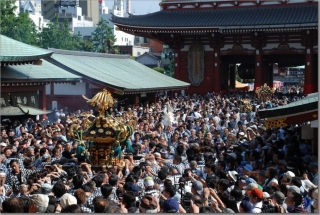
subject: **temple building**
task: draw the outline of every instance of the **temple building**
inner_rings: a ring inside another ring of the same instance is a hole
[[[175,64],[174,77],[182,81],[192,83],[186,92],[191,93],[223,92],[235,89],[235,82],[236,72],[247,83],[253,82],[255,89],[266,83],[271,87],[273,86],[274,63],[281,67],[291,67],[305,65],[304,91],[306,95],[317,91],[318,69],[318,2],[313,0],[249,1],[177,0],[165,0],[160,3],[162,11],[144,15],[131,15],[127,17],[121,17],[113,16],[111,21],[117,25],[119,29],[127,33],[156,40],[170,46],[174,51],[174,60]]]

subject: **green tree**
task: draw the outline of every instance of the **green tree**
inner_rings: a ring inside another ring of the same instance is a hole
[[[119,48],[120,47],[114,46],[115,41],[116,43],[116,37],[114,36],[112,28],[108,26],[108,22],[106,20],[102,19],[98,22],[96,30],[92,33],[93,51],[103,53],[111,53],[116,54],[120,53]]]
[[[46,48],[52,48],[68,50],[76,50],[80,51],[84,50],[88,51],[87,47],[91,46],[87,42],[85,43],[80,33],[76,34],[72,34],[70,31],[69,27],[69,23],[67,19],[65,19],[65,22],[61,24],[58,22],[58,18],[56,18],[55,21],[48,23],[47,27],[42,29],[41,33],[40,34],[40,39],[41,47]],[[89,50],[90,51],[93,49]]]
[[[152,69],[162,74],[165,74],[165,70],[163,68],[159,67],[155,67]]]
[[[0,14],[0,18],[1,34],[9,37],[16,40],[32,45],[38,45],[38,35],[37,31],[36,26],[33,21],[29,18],[29,14],[27,13],[21,12],[16,16],[15,12],[19,9],[15,6],[15,4],[16,0],[1,0],[0,3],[1,12]]]

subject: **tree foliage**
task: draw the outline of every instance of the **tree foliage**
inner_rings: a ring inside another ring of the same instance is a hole
[[[29,18],[29,13],[19,12],[15,2],[18,0],[0,0],[0,6],[1,10],[0,17],[1,34],[22,42],[32,45],[44,48],[54,48],[58,49],[82,51],[119,54],[120,52],[119,47],[115,46],[116,38],[113,33],[113,29],[108,26],[108,22],[105,20],[100,20],[95,31],[92,34],[92,39],[85,40],[79,32],[73,34],[70,30],[68,21],[66,18],[64,23],[60,23],[57,17],[53,22],[48,23],[46,27],[41,27],[37,30],[36,24]]]
[[[111,53],[118,54],[119,52],[119,47],[113,45],[116,41],[116,37],[114,36],[112,28],[109,26],[107,25],[109,24],[106,20],[102,19],[98,22],[96,30],[92,33],[93,50],[96,52],[103,53]]]
[[[152,69],[162,74],[165,74],[165,69],[164,69],[160,67],[155,67]]]
[[[84,44],[83,45],[84,42],[80,33],[76,34],[72,34],[69,29],[69,24],[67,19],[64,20],[66,21],[62,24],[58,23],[58,18],[56,18],[54,22],[52,22],[48,23],[47,27],[43,28],[41,32],[39,34],[39,38],[41,46],[41,47],[46,48],[52,48],[68,50],[83,50]]]
[[[0,7],[1,9],[0,18],[1,34],[16,40],[32,45],[38,45],[38,40],[36,26],[32,20],[29,17],[28,13],[20,12],[16,17],[15,11],[19,9],[15,6],[15,0],[6,0],[4,1],[0,1]]]

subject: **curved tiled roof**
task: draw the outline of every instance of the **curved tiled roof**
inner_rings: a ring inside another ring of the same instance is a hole
[[[286,105],[273,108],[261,111],[258,112],[259,117],[262,118],[274,118],[276,117],[290,115],[300,113],[317,110],[318,108],[318,93],[313,93],[308,95],[303,99],[290,103]]]
[[[26,62],[35,61],[40,59],[47,58],[51,56],[53,52],[40,48],[35,47],[18,41],[10,38],[3,35],[0,35],[0,62],[13,62],[17,63],[22,62]]]
[[[127,18],[122,17],[112,16],[111,21],[116,24],[134,27],[151,27],[155,28],[160,27],[166,27],[170,28],[179,27],[205,27],[242,26],[257,26],[280,25],[289,26],[293,24],[308,25],[312,24],[317,26],[318,20],[318,4],[310,4],[312,5],[290,6],[257,8],[218,9],[214,10],[176,10],[172,11],[166,10],[144,15],[131,15]]]
[[[156,91],[174,89],[184,89],[190,86],[190,84],[167,76],[155,71],[152,69],[145,66],[134,60],[130,59],[129,55],[116,55],[96,53],[60,50],[56,49],[49,49],[55,52],[48,61],[74,74],[79,75],[100,84],[102,84],[108,87],[124,91],[138,91],[142,92],[149,91]]]

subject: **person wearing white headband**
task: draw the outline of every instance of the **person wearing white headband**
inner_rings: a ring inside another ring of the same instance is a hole
[[[5,185],[6,179],[6,173],[4,172],[0,172],[0,198],[4,200],[3,198],[9,197],[12,194],[12,190],[10,186],[6,184]]]

